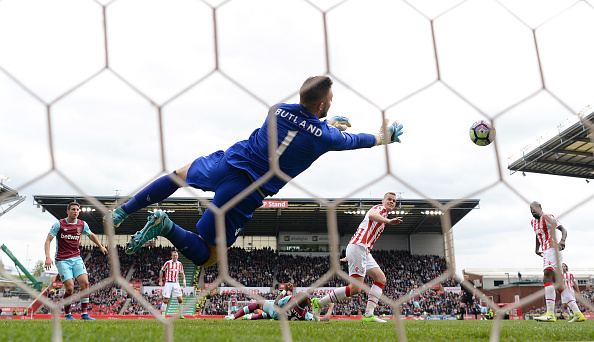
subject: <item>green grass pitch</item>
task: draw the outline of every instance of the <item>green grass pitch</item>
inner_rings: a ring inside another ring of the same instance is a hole
[[[220,319],[212,319],[202,320],[189,319],[174,322],[174,341],[283,341],[279,321],[228,321]],[[64,341],[164,341],[164,326],[155,320],[100,320],[90,321],[61,321]],[[291,333],[293,341],[398,341],[398,336],[394,322],[384,323],[366,323],[356,320],[333,320],[329,322],[290,322]],[[500,337],[500,341],[594,341],[594,319],[585,322],[571,323],[564,321],[549,323],[530,321],[503,321]],[[408,341],[488,341],[494,321],[403,321]],[[52,320],[0,320],[0,341],[52,341]]]

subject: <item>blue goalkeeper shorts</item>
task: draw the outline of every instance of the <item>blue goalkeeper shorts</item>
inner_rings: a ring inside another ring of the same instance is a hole
[[[224,151],[220,150],[209,155],[196,159],[189,168],[186,179],[186,183],[191,186],[202,190],[216,192],[211,203],[220,208],[252,183],[247,171],[233,167],[226,160]],[[262,206],[264,198],[273,194],[263,188],[245,197],[225,213],[225,226],[227,247],[231,246],[242,232],[246,223],[251,219],[255,210]],[[208,208],[196,225],[197,231],[204,241],[211,245],[216,246],[215,214]]]

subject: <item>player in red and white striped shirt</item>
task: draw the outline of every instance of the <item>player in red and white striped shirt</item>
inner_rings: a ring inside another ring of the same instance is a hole
[[[350,285],[334,290],[322,298],[313,298],[312,303],[314,318],[318,321],[321,309],[327,304],[335,302],[360,293],[361,289],[358,283],[364,280],[365,275],[369,276],[375,281],[369,292],[366,310],[362,321],[371,322],[385,322],[387,321],[375,317],[373,313],[381,296],[386,280],[386,276],[369,252],[383,231],[386,224],[396,225],[402,222],[402,217],[388,218],[388,213],[395,207],[397,198],[395,193],[389,192],[384,195],[381,205],[376,205],[369,210],[348,245],[346,251],[346,257],[340,261],[348,261],[349,273],[351,280]]]
[[[564,263],[562,264],[564,284],[565,287],[561,294],[561,296],[564,312],[569,307],[573,313],[573,318],[568,322],[581,322],[586,320],[584,315],[581,312],[576,302],[575,297],[574,289],[579,293],[579,287],[572,273],[568,273],[568,266]]]
[[[567,235],[567,231],[557,219],[553,215],[543,213],[540,202],[534,201],[530,204],[531,215],[535,218],[530,221],[536,236],[536,244],[535,253],[543,258],[543,267],[544,275],[543,279],[545,292],[545,298],[547,310],[546,314],[533,318],[538,321],[557,321],[554,312],[556,294],[554,285],[555,281],[555,270],[562,261],[562,256],[561,252],[565,247],[565,242]],[[557,244],[556,235],[556,229],[560,230],[562,234],[561,240]]]
[[[166,262],[159,273],[159,286],[163,286],[163,272],[165,272],[165,286],[163,292],[163,303],[161,307],[162,314],[165,314],[168,303],[171,296],[177,297],[178,301],[178,308],[181,309],[183,300],[182,295],[183,293],[180,287],[178,277],[181,276],[183,280],[184,287],[186,287],[186,281],[182,263],[178,261],[178,252],[174,250],[171,255],[172,259]],[[181,310],[179,310],[180,318],[184,318]]]

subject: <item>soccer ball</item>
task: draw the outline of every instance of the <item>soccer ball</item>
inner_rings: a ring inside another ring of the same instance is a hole
[[[471,125],[469,132],[470,138],[475,145],[484,146],[488,145],[494,141],[496,133],[495,129],[491,125],[491,124],[484,120],[480,120]]]

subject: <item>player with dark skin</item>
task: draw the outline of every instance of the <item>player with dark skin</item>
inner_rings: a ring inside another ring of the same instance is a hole
[[[540,219],[543,213],[543,211],[540,203],[534,200],[530,205],[531,215],[536,219]],[[567,236],[567,232],[565,228],[561,225],[557,225],[556,229],[558,229],[562,234],[561,240],[558,242],[557,247],[559,251],[563,251],[565,248],[565,241]],[[545,269],[544,271],[543,282],[555,282],[555,274],[554,270],[550,269]],[[540,242],[537,236],[536,241],[535,253],[543,258],[543,253],[540,249]],[[557,224],[547,216],[545,216],[545,220],[554,227]]]
[[[535,321],[550,322],[556,322],[556,317],[554,312],[556,295],[555,290],[555,283],[556,279],[555,270],[561,268],[562,257],[561,252],[565,247],[565,243],[567,235],[567,231],[557,219],[553,215],[544,213],[541,204],[534,200],[530,205],[531,213],[534,219],[530,222],[536,235],[536,240],[535,253],[543,258],[543,279],[545,294],[545,299],[547,310],[545,314],[534,318]],[[562,236],[559,242],[557,242],[556,234],[556,230],[561,231]]]

